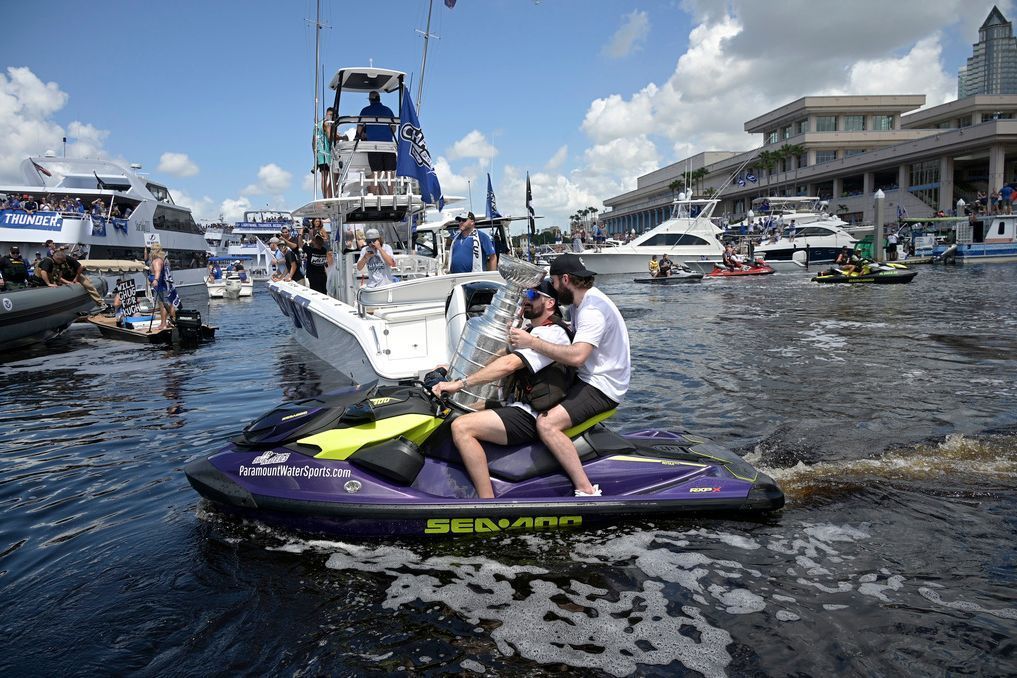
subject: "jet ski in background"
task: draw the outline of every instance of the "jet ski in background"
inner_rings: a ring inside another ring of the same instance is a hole
[[[812,278],[813,282],[838,284],[847,283],[902,284],[911,282],[918,273],[909,269],[906,265],[892,262],[880,263],[867,260],[863,260],[855,270],[848,272],[835,267],[818,274]]]
[[[702,511],[769,512],[784,506],[784,495],[775,482],[730,451],[682,430],[644,430],[618,435],[601,424],[614,410],[577,425],[566,432],[575,442],[587,475],[603,489],[603,497],[574,498],[572,484],[550,452],[539,442],[511,447],[484,443],[496,496],[494,500],[479,500],[451,438],[450,425],[458,414],[419,385],[349,387],[323,396],[281,405],[250,424],[221,451],[186,465],[185,474],[196,492],[224,510],[280,526],[347,536],[414,535],[444,537],[478,533],[584,527],[634,518],[649,519]]]
[[[705,275],[709,278],[715,278],[749,276],[767,275],[775,273],[775,269],[767,265],[763,259],[757,259],[751,264],[744,264],[732,270],[723,265],[714,264],[714,269]]]

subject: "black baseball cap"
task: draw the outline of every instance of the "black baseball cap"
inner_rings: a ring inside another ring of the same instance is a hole
[[[549,278],[545,278],[536,286],[533,289],[548,297],[558,302],[558,294]]]
[[[550,276],[567,274],[582,277],[595,277],[596,273],[587,269],[581,257],[575,254],[568,253],[557,256],[551,263],[549,269]]]

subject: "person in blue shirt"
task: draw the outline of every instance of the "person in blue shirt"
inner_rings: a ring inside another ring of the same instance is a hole
[[[391,186],[390,182],[396,167],[397,158],[394,146],[390,151],[368,151],[368,157],[369,165],[371,170],[375,194],[389,194]],[[375,124],[360,123],[357,131],[358,139],[371,142],[394,142],[394,124]],[[360,117],[381,117],[396,118],[391,109],[380,102],[380,95],[376,90],[369,93],[369,105],[361,110]],[[378,185],[379,177],[385,181],[382,185]]]
[[[489,271],[497,270],[497,256],[493,240],[488,234],[477,230],[475,226],[475,215],[470,211],[465,218],[457,216],[456,220],[459,224],[460,230],[452,239],[450,251],[450,273],[459,273]]]

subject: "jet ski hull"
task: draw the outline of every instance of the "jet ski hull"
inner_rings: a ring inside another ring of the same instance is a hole
[[[229,512],[287,528],[346,536],[442,536],[522,530],[574,529],[639,518],[674,516],[694,512],[766,512],[782,508],[785,497],[774,481],[726,449],[683,431],[639,431],[621,437],[598,423],[574,437],[588,476],[605,492],[602,497],[574,498],[572,485],[548,451],[540,443],[517,446],[485,445],[497,499],[479,500],[450,439],[450,419],[433,418],[432,422],[410,399],[387,405],[393,408],[386,424],[384,404],[377,407],[379,420],[344,428],[336,407],[295,406],[266,416],[260,430],[267,433],[254,442],[241,436],[216,455],[191,462],[184,470],[190,483],[202,496]],[[389,426],[379,443],[346,442]],[[284,432],[285,422],[301,420],[291,437]],[[403,420],[404,432],[393,436],[391,427]],[[345,403],[351,404],[357,394],[345,394]]]
[[[715,278],[751,276],[767,275],[772,274],[776,271],[771,267],[763,265],[759,266],[755,266],[745,269],[737,269],[733,271],[723,268],[715,268],[710,272],[706,274],[706,277]]]
[[[667,285],[680,284],[690,282],[696,282],[703,279],[704,274],[700,272],[681,272],[683,273],[674,274],[664,277],[657,277],[637,278],[633,279],[634,283],[642,284],[661,285]]]
[[[835,284],[856,284],[860,283],[877,284],[905,284],[910,282],[917,276],[917,271],[903,270],[896,270],[892,271],[881,271],[869,274],[851,275],[836,274],[832,275],[826,275],[822,274],[815,276],[812,280],[818,283]]]

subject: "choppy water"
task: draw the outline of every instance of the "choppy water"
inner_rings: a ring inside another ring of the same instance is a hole
[[[97,673],[354,675],[366,672],[616,675],[1013,674],[1017,667],[1017,266],[975,266],[955,269],[923,269],[913,284],[899,287],[822,287],[797,274],[648,290],[619,277],[601,282],[625,313],[633,340],[633,388],[617,419],[619,427],[682,425],[739,449],[782,484],[789,498],[785,511],[762,522],[706,519],[630,524],[600,531],[506,536],[450,542],[342,542],[307,538],[223,518],[200,502],[180,472],[187,460],[210,453],[253,417],[281,401],[336,388],[343,378],[299,348],[264,289],[252,300],[212,302],[212,321],[222,326],[216,345],[182,352],[104,342],[83,327],[45,348],[0,357],[0,667],[3,675],[52,675]]]

